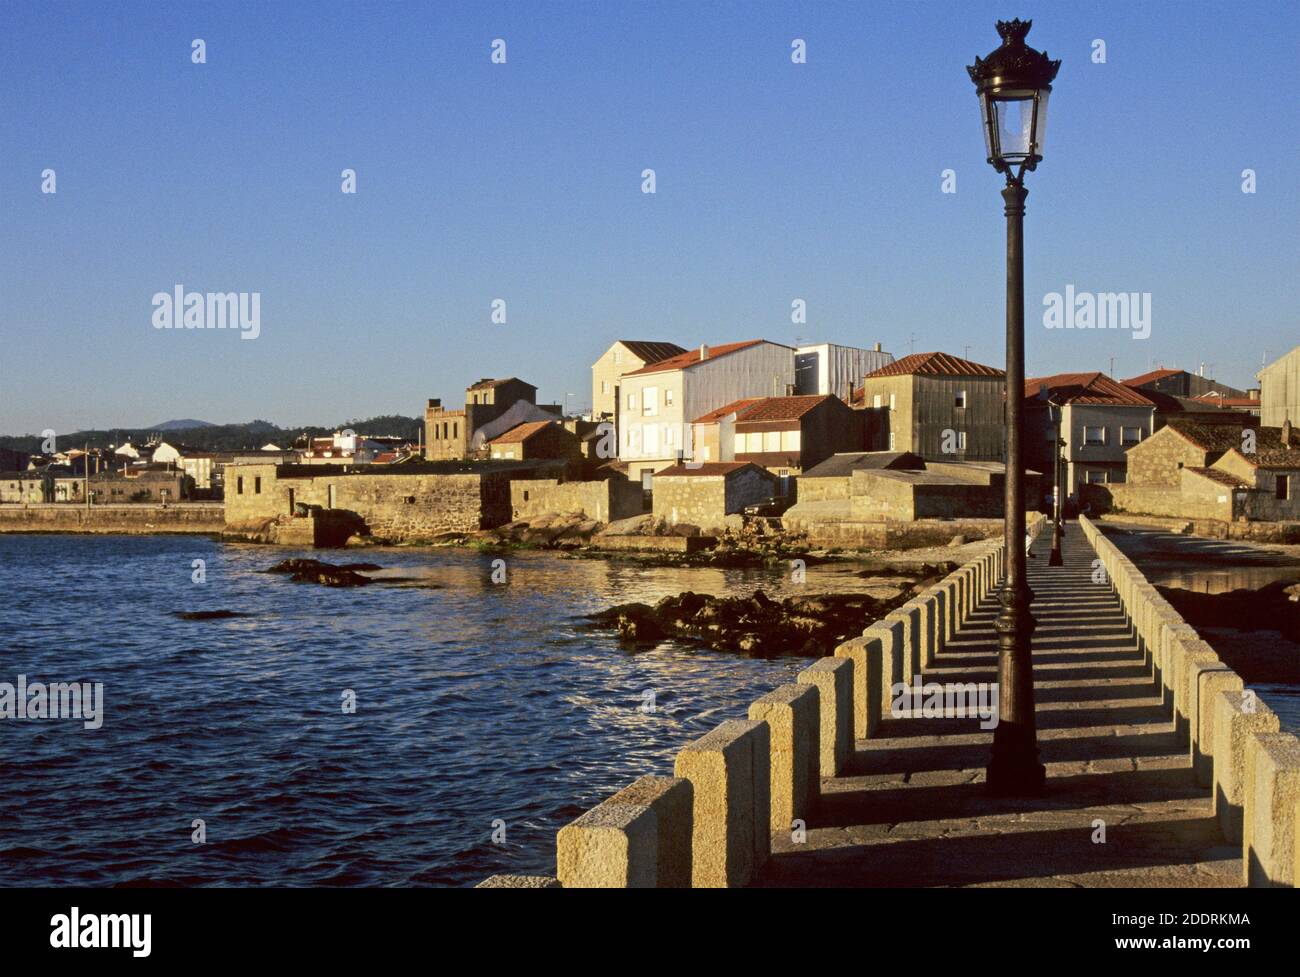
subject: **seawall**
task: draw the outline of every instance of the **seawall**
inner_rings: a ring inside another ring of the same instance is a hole
[[[191,534],[220,534],[224,527],[224,506],[220,503],[178,503],[165,506],[141,504],[97,505],[88,508],[70,503],[24,505],[14,504],[0,504],[0,533],[67,533],[144,535],[174,533]]]

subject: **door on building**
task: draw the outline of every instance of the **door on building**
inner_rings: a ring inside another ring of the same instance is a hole
[[[288,489],[288,510],[290,515],[293,515],[295,511],[295,489]]]
[[[336,506],[336,489],[334,484],[329,484],[327,492],[327,507],[333,510]]]

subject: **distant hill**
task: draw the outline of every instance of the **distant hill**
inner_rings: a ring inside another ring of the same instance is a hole
[[[213,423],[194,419],[174,419],[153,426],[149,429],[156,431],[189,430],[189,429],[208,428],[218,426]]]
[[[59,449],[83,446],[104,447],[129,441],[142,442],[154,435],[165,434],[163,439],[203,450],[218,451],[255,449],[270,441],[287,448],[301,435],[320,437],[337,431],[350,429],[362,435],[403,437],[416,442],[422,427],[422,419],[398,415],[348,420],[336,425],[283,428],[261,419],[242,424],[217,425],[201,421],[173,421],[164,426],[131,429],[125,428],[101,429],[60,434],[55,441]],[[42,439],[39,435],[0,436],[0,446],[31,454],[39,453]],[[200,425],[195,427],[178,426],[187,423]]]

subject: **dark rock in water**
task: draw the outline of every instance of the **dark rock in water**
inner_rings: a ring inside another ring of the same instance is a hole
[[[656,641],[669,638],[694,642],[719,650],[729,650],[760,657],[787,655],[818,656],[829,654],[838,644],[860,632],[911,597],[912,589],[906,588],[887,601],[865,594],[821,594],[774,600],[760,590],[747,597],[714,597],[688,591],[661,599],[654,607],[640,603],[620,605],[590,616],[595,627],[617,629],[622,639],[635,642]]]
[[[180,611],[172,612],[179,618],[185,620],[207,620],[252,617],[250,613],[222,609],[207,611]]]
[[[377,570],[382,568],[377,565],[368,563],[356,563],[336,565],[312,559],[295,558],[283,560],[265,572],[289,574],[292,581],[315,583],[332,587],[343,587],[364,586],[373,582],[371,578],[360,575],[357,570]]]
[[[332,564],[310,558],[292,558],[283,560],[269,568],[264,572],[291,574],[337,571],[341,570],[352,571],[373,571],[383,569],[377,564],[363,562],[342,564]]]

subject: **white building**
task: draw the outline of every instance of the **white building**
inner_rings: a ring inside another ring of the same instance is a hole
[[[740,398],[789,395],[794,389],[794,349],[760,339],[711,347],[705,345],[623,375],[620,380],[620,411],[619,458],[628,464],[628,478],[641,480],[648,489],[652,473],[672,465],[690,452],[690,421]]]
[[[861,385],[863,377],[894,362],[894,356],[882,350],[879,343],[871,350],[828,343],[799,346],[795,351],[795,393],[799,395],[835,395],[848,403],[852,396],[852,390]]]
[[[1265,426],[1280,427],[1286,419],[1290,419],[1293,425],[1300,425],[1300,345],[1262,369],[1256,374],[1260,382],[1261,423]]]

